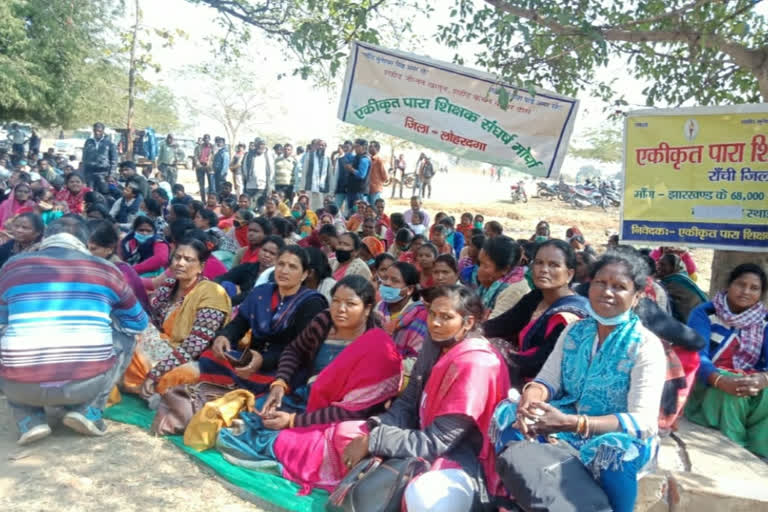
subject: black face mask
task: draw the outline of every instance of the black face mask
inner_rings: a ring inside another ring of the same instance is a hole
[[[336,257],[338,262],[342,264],[345,263],[350,260],[352,255],[352,251],[348,250],[342,250],[338,249],[335,251]]]
[[[233,225],[235,228],[239,228],[241,227],[241,223],[238,221],[233,221]]]

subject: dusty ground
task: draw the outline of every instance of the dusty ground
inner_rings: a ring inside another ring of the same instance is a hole
[[[84,438],[61,426],[56,428],[52,437],[28,448],[17,448],[15,427],[11,425],[6,398],[0,395],[0,510],[9,512],[58,510],[64,512],[115,510],[144,512],[162,510],[235,512],[263,510],[233,493],[174,446],[135,427],[111,422],[108,435],[101,439]],[[432,198],[423,203],[431,215],[442,210],[458,218],[463,211],[484,214],[487,220],[499,220],[504,226],[505,232],[516,238],[530,238],[537,221],[545,219],[551,223],[553,236],[563,236],[568,226],[577,225],[582,229],[588,241],[595,245],[604,244],[609,234],[618,228],[619,211],[603,212],[597,209],[575,210],[560,203],[534,199],[523,205],[505,202],[509,195],[509,181],[491,182],[488,177],[466,173],[436,176]],[[712,251],[697,250],[694,254],[701,270],[700,285],[707,291]],[[192,171],[181,171],[182,179],[190,192],[197,190]],[[400,211],[408,207],[408,199],[389,201],[388,212]]]

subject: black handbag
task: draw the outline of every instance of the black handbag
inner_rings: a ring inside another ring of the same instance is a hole
[[[612,508],[605,493],[579,459],[578,453],[565,443],[559,442],[555,444],[520,441],[508,443],[496,460],[496,469],[516,505],[526,512],[611,512]]]
[[[404,492],[406,487],[415,477],[429,469],[429,464],[421,458],[394,458],[383,460],[377,457],[369,457],[364,459],[353,468],[349,472],[331,495],[326,505],[326,510],[330,512],[400,512]]]

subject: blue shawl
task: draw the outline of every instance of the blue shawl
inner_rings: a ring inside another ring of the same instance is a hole
[[[297,293],[284,299],[273,311],[272,304],[272,298],[278,286],[274,283],[270,282],[259,286],[254,289],[240,307],[240,313],[250,320],[252,336],[255,339],[265,338],[284,330],[293,319],[298,308],[309,299],[320,294],[316,291],[302,286]]]

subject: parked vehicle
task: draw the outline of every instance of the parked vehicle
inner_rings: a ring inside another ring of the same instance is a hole
[[[537,196],[540,198],[551,199],[549,200],[555,199],[558,195],[558,191],[556,186],[549,185],[545,182],[537,182]]]
[[[523,181],[520,181],[515,185],[510,186],[511,198],[512,202],[516,203],[520,202],[527,203],[528,201],[527,195],[525,190]]]

